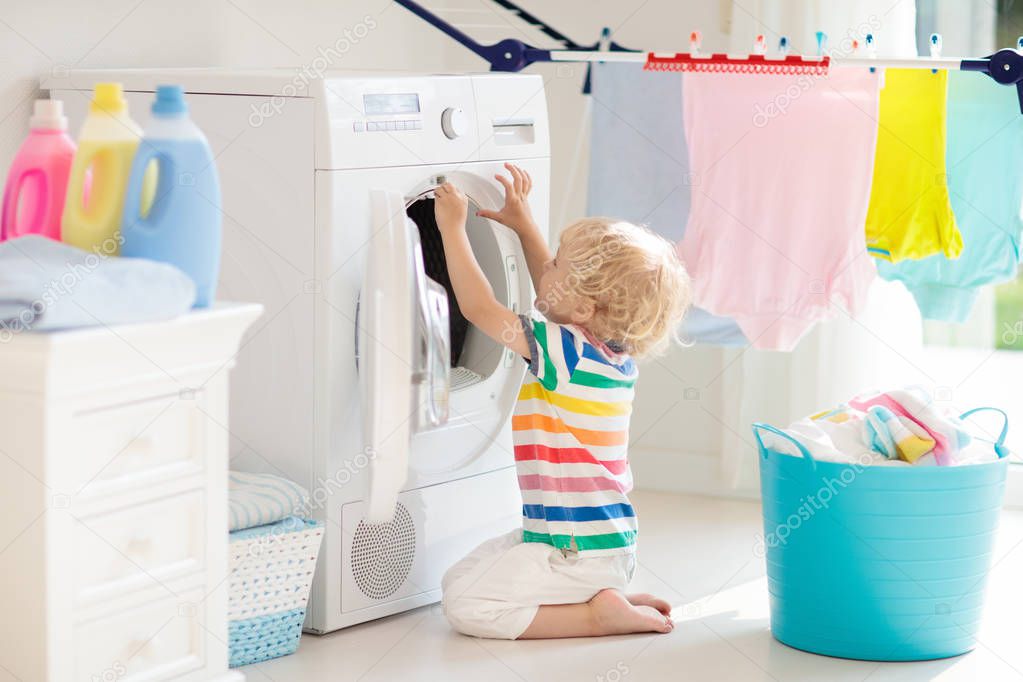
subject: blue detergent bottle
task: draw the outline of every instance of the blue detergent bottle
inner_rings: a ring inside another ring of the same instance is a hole
[[[124,203],[121,256],[138,257],[171,263],[194,279],[197,291],[196,307],[208,307],[214,299],[219,270],[222,239],[222,226],[220,186],[213,155],[205,137],[191,119],[180,86],[158,86],[152,109],[152,120],[146,128],[133,160]],[[156,192],[150,207],[146,206],[143,197],[143,181],[147,167],[155,163],[157,170]]]

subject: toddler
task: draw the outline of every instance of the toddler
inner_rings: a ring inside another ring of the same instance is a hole
[[[643,228],[606,218],[583,218],[565,229],[553,259],[526,202],[533,182],[526,171],[506,163],[511,179],[497,175],[505,190],[505,205],[498,211],[481,211],[477,214],[504,224],[519,235],[537,296],[536,307],[544,316],[519,316],[499,303],[474,257],[465,230],[468,207],[466,196],[448,182],[436,190],[435,211],[454,293],[462,313],[471,323],[527,360],[529,367],[513,415],[514,453],[523,500],[523,528],[485,542],[449,570],[442,581],[444,613],[456,629],[471,636],[512,639],[571,637],[647,632],[671,632],[670,604],[649,594],[625,594],[634,572],[637,520],[627,496],[633,482],[627,459],[627,439],[636,369],[633,359],[663,349],[689,303],[689,280],[670,243]]]

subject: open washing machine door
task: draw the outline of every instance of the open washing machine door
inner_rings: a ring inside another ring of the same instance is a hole
[[[448,417],[450,335],[448,301],[445,288],[426,275],[418,228],[407,218],[405,197],[397,192],[376,189],[371,192],[372,225],[376,226],[369,239],[358,314],[358,346],[359,387],[363,414],[364,451],[369,462],[369,488],[367,492],[365,522],[375,524],[391,522],[398,496],[407,479],[411,435],[415,432],[444,425]]]

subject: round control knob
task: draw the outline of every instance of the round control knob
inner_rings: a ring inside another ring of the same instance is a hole
[[[465,135],[468,131],[468,119],[463,110],[457,107],[445,109],[442,114],[441,123],[442,130],[447,138],[452,139]]]

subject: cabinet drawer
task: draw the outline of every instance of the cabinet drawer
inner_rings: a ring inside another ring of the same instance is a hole
[[[75,463],[72,468],[74,479],[68,487],[84,499],[142,486],[177,475],[185,475],[201,471],[204,465],[207,417],[202,410],[205,396],[201,391],[183,397],[177,394],[74,415],[64,443],[64,450]]]
[[[144,606],[78,624],[74,629],[75,681],[116,679],[122,682],[140,682],[144,680],[166,680],[202,667],[205,661],[204,640],[201,621],[202,590],[194,590],[179,597],[170,597],[151,602]],[[201,611],[196,612],[197,603]]]
[[[156,585],[163,581],[203,569],[206,563],[206,505],[203,491],[195,491],[79,520],[75,523],[73,535],[75,598],[76,605],[84,605],[135,589]]]

